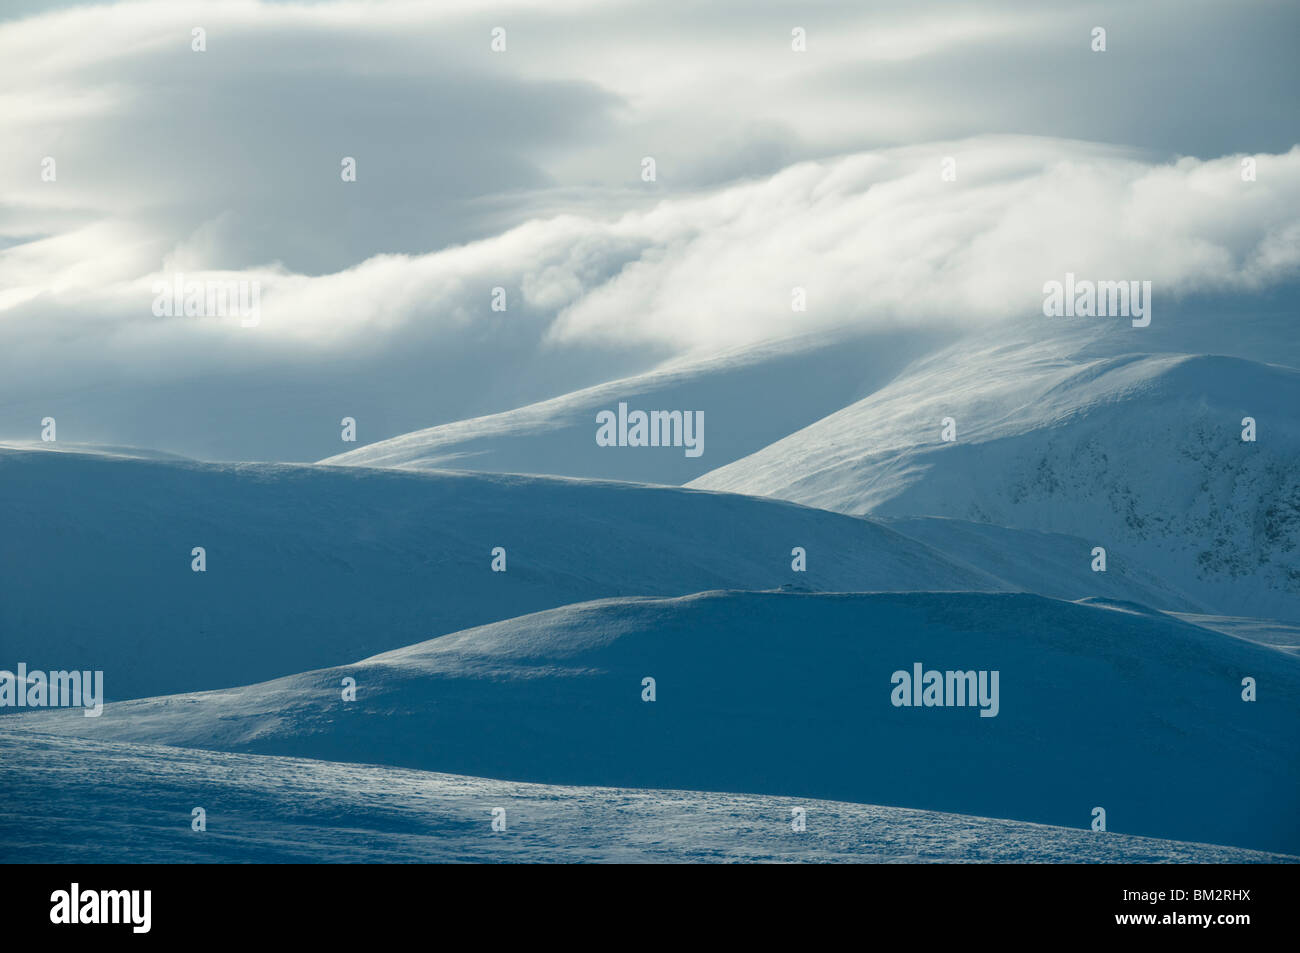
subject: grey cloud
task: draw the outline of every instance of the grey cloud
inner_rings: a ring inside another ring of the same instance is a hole
[[[1300,141],[1300,122],[1293,104],[1300,98],[1300,72],[1293,67],[1294,37],[1300,34],[1300,7],[1292,4],[1228,4],[1166,3],[1095,5],[1052,20],[1027,22],[1023,33],[981,37],[913,59],[829,64],[802,86],[808,98],[833,97],[857,101],[865,117],[883,109],[900,118],[872,123],[873,145],[991,133],[1028,134],[1115,143],[1152,150],[1162,156],[1189,155],[1207,159],[1236,152],[1283,152]],[[1107,29],[1107,52],[1093,53],[1088,43],[1094,25]]]
[[[147,444],[210,457],[323,457],[316,430],[333,435],[334,406],[367,419],[367,439],[512,407],[648,368],[666,358],[766,340],[790,331],[789,287],[810,287],[804,330],[903,323],[957,326],[1024,316],[1043,280],[1070,265],[1140,271],[1182,294],[1257,293],[1294,273],[1296,75],[1284,50],[1298,14],[1285,5],[1097,4],[1063,10],[1051,5],[949,3],[884,9],[842,3],[483,5],[178,3],[67,8],[50,17],[0,23],[0,435],[30,436],[33,419],[62,407],[86,439]],[[207,319],[155,319],[148,309],[154,276],[233,268],[264,283],[266,319],[254,338]],[[1262,152],[1260,181],[1244,188],[1233,155]],[[959,155],[959,183],[939,183],[937,157]],[[660,159],[660,181],[640,183],[637,162],[647,153]],[[510,52],[488,53],[488,30],[507,23]],[[189,52],[190,23],[209,27],[209,52]],[[337,176],[342,155],[359,159],[359,182],[345,186]],[[488,311],[489,289],[501,284],[511,296],[508,314]],[[1108,53],[1086,51],[1092,24],[1109,28]],[[58,184],[38,181],[41,156],[59,158]],[[789,51],[791,26],[809,29],[809,52]],[[1216,160],[1181,166],[1161,162],[1179,153]],[[960,138],[999,129],[1033,136]]]

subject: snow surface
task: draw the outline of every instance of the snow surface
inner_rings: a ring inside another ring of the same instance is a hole
[[[463,628],[593,598],[624,595],[682,595],[708,588],[768,589],[791,585],[816,591],[1037,590],[1061,598],[1106,597],[1192,612],[1206,609],[1194,596],[1174,592],[1115,552],[1107,575],[1087,572],[1085,541],[1027,533],[932,533],[914,521],[889,525],[775,501],[671,488],[535,477],[281,465],[228,465],[124,459],[118,455],[0,450],[0,667],[24,660],[31,669],[101,669],[111,700],[230,686],[345,662]],[[491,549],[499,544],[507,549],[507,573],[491,573]],[[190,552],[198,544],[207,550],[207,573],[192,573]],[[791,571],[793,546],[807,550],[807,572]]]
[[[747,792],[883,804],[1077,827],[1089,825],[1094,806],[1105,807],[1110,831],[1289,852],[1300,850],[1300,745],[1300,658],[1275,648],[1195,626],[1134,604],[1074,604],[1026,594],[925,593],[845,594],[712,592],[683,598],[606,600],[557,609],[457,633],[342,666],[237,689],[122,702],[91,719],[71,710],[9,715],[4,725],[88,738],[358,762],[543,783]],[[892,673],[918,662],[928,668],[1000,671],[1000,713],[985,719],[975,707],[899,708],[890,703]],[[1258,702],[1240,699],[1245,675],[1258,680]],[[642,679],[656,678],[657,701],[642,701]],[[340,685],[354,677],[358,700],[344,703]]]
[[[889,334],[802,337],[740,349],[701,359],[675,361],[648,373],[613,381],[506,412],[433,427],[370,444],[327,458],[321,463],[423,469],[437,468],[549,474],[677,485],[763,447],[868,394],[933,345],[930,335],[895,331]],[[687,410],[704,412],[704,453],[698,458],[686,457],[680,448],[600,448],[595,441],[597,411],[616,410],[619,402],[626,402],[630,410]]]
[[[0,669],[24,660],[31,669],[101,669],[110,699],[231,686],[350,661],[466,627],[593,598],[624,595],[681,595],[707,588],[774,588],[791,583],[822,590],[1005,589],[1008,584],[948,558],[882,524],[779,502],[679,489],[554,478],[293,465],[227,465],[152,461],[86,454],[0,449]],[[806,547],[808,571],[791,572],[791,549]],[[191,549],[206,547],[207,572],[191,572]],[[506,573],[490,571],[495,546],[507,551]]]
[[[1102,357],[1063,356],[1060,341],[1004,342],[978,344],[968,340],[922,361],[880,391],[762,450],[705,475],[689,486],[775,497],[842,512],[897,517],[935,516],[1078,537],[1090,544],[1078,557],[1087,566],[1092,545],[1124,553],[1129,565],[1217,614],[1260,616],[1300,622],[1300,371],[1231,357],[1130,354]],[[1241,441],[1241,420],[1249,415],[1258,421],[1258,441]],[[956,419],[957,441],[941,441],[941,420]],[[937,528],[922,537],[946,549]]]
[[[1063,599],[1106,598],[1140,603],[1151,608],[1182,611],[1200,604],[1200,593],[1182,591],[1167,583],[1139,561],[1131,558],[1124,546],[1108,551],[1108,570],[1104,574],[1091,571],[1091,539],[1034,530],[1020,530],[989,524],[941,517],[885,518],[885,525],[941,551],[949,558],[982,569],[1007,583],[1007,588]],[[1202,615],[1208,620],[1217,616]]]
[[[1300,378],[1291,307],[1223,329],[1224,314],[1158,316],[1150,329],[1037,321],[935,346],[914,333],[795,340],[689,361],[508,412],[414,432],[311,465],[201,463],[145,449],[51,444],[0,449],[0,668],[103,669],[111,704],[98,720],[69,711],[0,712],[0,851],[19,859],[192,860],[1295,860],[1236,848],[1300,853]],[[622,401],[634,409],[705,410],[705,456],[693,461],[677,449],[597,448],[594,415]],[[1000,709],[892,707],[890,674],[916,661],[928,668],[1000,671]],[[511,832],[491,834],[487,800],[509,802]],[[189,807],[207,801],[213,822],[206,836],[189,831]],[[789,831],[789,806],[809,797],[809,834]],[[1087,832],[1093,806],[1105,806],[1110,834]],[[208,572],[190,572],[191,547],[207,547]],[[492,547],[507,548],[508,573],[490,572]],[[1259,441],[1240,441],[1241,417],[1257,418]],[[957,418],[957,443],[939,441],[942,417]],[[1090,571],[1094,545],[1107,548],[1107,573]],[[791,572],[792,547],[807,549],[808,572]],[[1258,701],[1240,700],[1245,676],[1258,680]],[[357,702],[341,701],[343,678],[358,680]],[[657,678],[657,701],[640,700],[644,677]]]
[[[5,765],[6,798],[0,800],[0,863],[443,862],[982,862],[1294,863],[1294,856],[905,809],[784,797],[675,791],[538,785],[352,764],[87,741],[0,729],[0,762]],[[190,810],[197,805],[207,810],[207,831],[192,832]],[[806,810],[807,831],[794,834],[789,823],[794,806]],[[507,831],[491,831],[491,809],[505,808]]]
[[[1093,594],[1135,599],[1160,608],[1300,620],[1300,372],[1268,361],[1296,361],[1291,312],[1236,315],[1225,304],[1198,312],[1184,309],[1139,332],[1122,322],[1032,320],[966,336],[942,348],[928,338],[896,332],[869,337],[803,338],[672,366],[511,411],[407,434],[327,459],[326,463],[408,468],[445,467],[645,480],[785,499],[846,513],[893,517],[948,517],[912,534],[1017,588],[1070,598]],[[634,409],[706,407],[706,456],[692,462],[675,450],[596,447],[593,414],[624,400]],[[1095,545],[1107,548],[1110,577],[1079,585]],[[1239,440],[1242,416],[1255,416],[1261,431],[1256,444]],[[940,442],[940,421],[949,415],[957,420],[957,443]],[[1075,546],[1043,553],[1048,536]],[[1219,355],[1187,351],[1211,346],[1224,349]]]

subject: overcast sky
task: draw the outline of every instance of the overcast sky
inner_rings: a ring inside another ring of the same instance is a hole
[[[1300,258],[1300,70],[1295,67],[1300,5],[1281,2],[942,3],[402,2],[348,3],[152,2],[93,5],[8,0],[0,18],[0,438],[34,438],[42,415],[59,415],[61,438],[145,444],[204,456],[309,459],[338,420],[354,406],[369,414],[365,440],[536,400],[648,367],[661,360],[820,328],[1024,320],[1040,307],[1042,282],[1065,273],[1151,280],[1169,300],[1209,293],[1261,294],[1295,277]],[[261,323],[153,314],[153,284],[177,274],[260,281]],[[790,289],[808,288],[808,312],[791,314]],[[1257,181],[1241,182],[1240,159],[1257,159]],[[341,181],[342,157],[356,157],[357,182]],[[490,310],[494,286],[506,288],[508,311]],[[1090,49],[1096,26],[1106,28],[1106,52]],[[642,158],[655,158],[656,181],[642,181]],[[191,50],[193,28],[206,30],[206,52]],[[490,49],[494,27],[506,29],[505,52]],[[792,29],[806,30],[806,51],[791,50]],[[956,181],[940,178],[943,158],[955,158]]]

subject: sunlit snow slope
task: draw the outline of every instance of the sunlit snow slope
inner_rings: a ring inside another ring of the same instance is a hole
[[[76,453],[0,450],[0,668],[102,669],[108,696],[117,699],[235,685],[345,662],[471,626],[578,601],[617,595],[680,595],[712,587],[771,588],[792,584],[823,590],[1000,589],[1008,585],[875,522],[778,502],[673,488],[552,478],[297,465],[224,465],[168,462]],[[807,572],[791,572],[791,550],[798,545],[808,552]],[[206,572],[192,572],[193,547],[206,549]],[[493,548],[505,548],[505,572],[492,572]]]
[[[536,785],[372,766],[150,746],[107,744],[0,729],[0,762],[5,765],[6,798],[0,800],[0,863],[447,862],[950,862],[1290,863],[1294,856],[949,814],[847,803],[741,794]],[[206,806],[208,827],[202,834],[190,830],[190,806]],[[804,809],[807,829],[796,834],[789,823],[795,807]],[[506,831],[494,832],[490,825],[493,808],[505,809]]]
[[[428,469],[438,468],[562,475],[677,485],[761,448],[872,392],[932,345],[930,335],[896,332],[890,334],[821,336],[786,340],[737,350],[702,359],[676,361],[649,373],[617,380],[502,413],[427,428],[343,452],[322,462],[332,464]],[[596,413],[616,409],[621,401],[630,409],[703,412],[703,453],[689,458],[680,447],[613,448],[596,445]]]
[[[1082,359],[1062,358],[1057,341],[1035,344],[963,344],[923,361],[878,392],[764,449],[693,481],[695,487],[782,498],[842,512],[897,517],[935,516],[1078,537],[1089,544],[1077,558],[1088,567],[1092,545],[1126,553],[1131,565],[1218,612],[1300,620],[1300,371],[1227,357],[1140,354]],[[1256,420],[1256,442],[1241,439],[1246,416]],[[955,423],[956,441],[942,441],[944,418]],[[944,549],[939,526],[924,537]]]
[[[349,665],[226,691],[124,702],[93,718],[62,710],[10,716],[6,725],[94,738],[372,763],[544,783],[730,791],[826,798],[1087,827],[1094,807],[1104,807],[1111,831],[1292,852],[1300,850],[1300,756],[1300,659],[1282,651],[1126,605],[1083,605],[1018,594],[916,593],[866,595],[716,592],[675,599],[608,600],[558,609],[442,637]],[[920,662],[926,669],[999,671],[997,715],[983,718],[977,706],[894,707],[891,674]],[[1243,702],[1241,682],[1256,678],[1259,701]],[[356,679],[356,702],[343,701],[344,678]],[[655,678],[656,701],[643,701],[644,679]]]

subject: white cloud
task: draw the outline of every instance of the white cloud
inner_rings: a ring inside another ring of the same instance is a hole
[[[157,382],[189,381],[209,404],[234,386],[300,388],[304,408],[343,376],[382,382],[416,427],[503,409],[673,357],[845,324],[964,325],[1033,318],[1044,281],[1067,272],[1154,281],[1158,322],[1163,300],[1200,290],[1257,290],[1295,274],[1300,176],[1291,140],[1264,155],[1257,143],[1287,130],[1275,117],[1295,79],[1270,77],[1258,35],[1281,36],[1286,15],[1264,4],[1226,33],[1217,12],[1172,5],[1093,4],[1086,20],[1110,24],[1113,52],[1090,60],[1077,16],[998,3],[877,12],[837,3],[758,8],[750,4],[534,4],[177,2],[75,7],[0,27],[0,437],[28,427],[32,409],[80,392],[98,395],[77,408],[113,428],[150,395],[181,427],[192,406]],[[262,320],[154,317],[152,285],[181,270],[193,279],[242,277],[262,283]],[[1189,32],[1221,38],[1215,73],[1174,71]],[[1241,183],[1235,153],[1260,153],[1258,182]],[[500,22],[509,28],[509,53],[489,52],[488,31]],[[659,159],[659,181],[641,183],[638,164],[647,153]],[[341,156],[358,156],[359,182],[339,181]],[[789,51],[791,26],[809,29],[808,53]],[[193,25],[209,29],[208,53],[188,49]],[[1014,129],[1056,134],[964,136],[971,129]],[[789,311],[794,285],[808,289],[808,312]],[[957,158],[957,182],[940,181],[938,160]],[[494,286],[507,289],[509,312],[488,309]],[[58,160],[57,182],[40,181],[42,157]],[[1177,161],[1208,143],[1218,151]]]
[[[901,322],[964,325],[1007,319],[1031,320],[1041,306],[1041,284],[1070,270],[1082,277],[1152,280],[1158,297],[1170,301],[1198,291],[1233,289],[1248,292],[1295,275],[1300,256],[1295,237],[1300,201],[1300,147],[1280,156],[1259,156],[1258,181],[1241,182],[1238,157],[1155,164],[1113,148],[1050,140],[996,137],[801,163],[767,179],[675,199],[610,220],[571,215],[528,223],[496,237],[424,255],[380,255],[340,272],[313,277],[265,267],[237,273],[262,282],[262,320],[256,347],[367,348],[397,346],[414,328],[431,342],[489,320],[511,322],[555,346],[594,342],[621,348],[650,344],[681,352],[743,344],[814,328]],[[194,280],[231,275],[201,270],[202,246],[222,229],[218,219],[170,254],[169,267],[113,282],[113,272],[142,260],[122,234],[81,233],[0,252],[0,273],[14,285],[30,285],[41,260],[57,269],[43,308],[97,315],[85,336],[111,335],[116,324],[162,327],[149,311],[152,284],[184,269]],[[175,342],[246,333],[233,318],[223,324],[176,318],[162,335]],[[488,309],[490,288],[505,287],[511,311],[496,317]],[[949,154],[957,160],[957,182],[941,181],[940,161]],[[791,288],[807,289],[808,312],[791,312]],[[89,254],[96,242],[114,245],[117,257]],[[23,304],[8,311],[8,323],[22,320]]]

